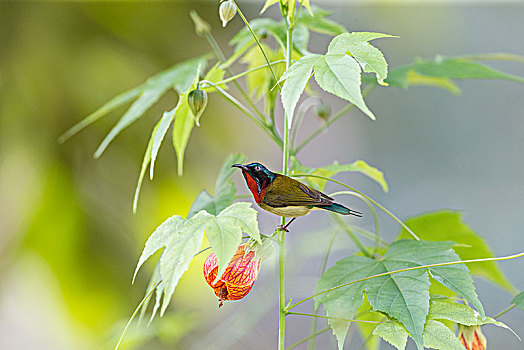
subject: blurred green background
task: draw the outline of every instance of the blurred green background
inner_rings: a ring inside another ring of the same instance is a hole
[[[163,220],[174,214],[185,215],[193,199],[203,187],[212,192],[217,169],[229,152],[240,152],[275,169],[280,169],[280,152],[254,125],[216,95],[211,97],[200,127],[195,129],[187,149],[184,177],[176,176],[176,158],[169,139],[161,149],[154,182],[145,181],[137,214],[132,216],[131,205],[142,156],[155,121],[176,103],[176,93],[170,92],[139,121],[124,131],[98,161],[92,158],[95,148],[125,109],[119,109],[61,146],[57,141],[59,135],[115,95],[141,83],[151,75],[181,60],[208,52],[207,42],[195,35],[188,11],[194,7],[213,27],[215,36],[226,52],[232,51],[226,43],[242,24],[237,16],[224,31],[219,24],[216,1],[180,1],[172,2],[109,2],[93,3],[1,2],[0,12],[0,349],[88,349],[111,348],[144,292],[153,265],[149,263],[133,286],[130,279],[146,238]],[[358,175],[340,177],[383,203],[402,218],[438,208],[462,209],[466,221],[491,244],[496,255],[507,255],[524,250],[524,85],[506,81],[469,81],[460,83],[462,97],[432,88],[413,88],[408,91],[380,87],[366,101],[379,120],[373,122],[356,110],[340,121],[335,128],[315,140],[299,156],[306,165],[319,166],[336,159],[344,163],[361,158],[384,171],[391,187],[390,194],[381,193],[379,187]],[[389,1],[379,3],[312,1],[333,11],[334,17],[352,31],[375,31],[400,35],[400,39],[377,42],[392,66],[412,62],[415,57],[503,52],[524,55],[524,4],[520,2],[429,2],[424,5]],[[229,303],[218,311],[217,302],[201,275],[203,256],[196,259],[178,287],[168,314],[148,327],[131,328],[123,347],[144,349],[275,348],[277,336],[277,296],[274,261],[266,262],[253,291],[243,302]],[[288,243],[289,265],[288,296],[295,300],[310,295],[315,286],[321,252],[328,244],[327,219],[317,213],[297,223]],[[512,296],[479,279],[477,285],[488,314],[493,315],[508,305]],[[523,345],[505,330],[486,327],[488,342],[504,349],[521,349]],[[309,334],[309,320],[290,316],[287,331],[289,345]],[[519,290],[524,290],[523,261],[510,261],[500,265]],[[501,319],[524,336],[524,313],[514,310]],[[524,77],[524,65],[516,63],[492,63],[495,67]],[[279,219],[261,212],[261,229],[265,232],[273,229]],[[399,228],[382,215],[385,239],[393,239]],[[249,18],[256,16],[263,2],[240,2]],[[328,38],[314,34],[309,50],[324,51]],[[331,262],[354,249],[348,241],[341,239]],[[319,348],[334,348],[335,342],[329,332],[319,337]],[[312,116],[305,122],[304,135],[322,124]],[[340,100],[329,98],[333,111],[345,105]],[[348,349],[358,348],[358,338],[345,341]],[[369,215],[357,223],[372,228]],[[239,175],[234,177],[241,192],[246,193]],[[273,7],[267,14],[276,17],[279,11]],[[348,200],[356,208],[362,204]],[[304,232],[311,227],[318,233]]]

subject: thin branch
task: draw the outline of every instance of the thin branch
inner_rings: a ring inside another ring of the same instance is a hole
[[[322,334],[331,329],[331,327],[327,327],[323,329],[297,342],[286,348],[289,350],[293,349],[306,342],[317,337],[318,335]]]
[[[524,257],[524,252],[516,254],[502,257],[490,258],[474,259],[432,264],[418,266],[396,270],[378,274],[359,279],[349,282],[324,290],[302,300],[287,307],[286,310],[290,310],[303,303],[322,294],[356,283],[379,277],[385,276],[408,271],[436,267],[454,265],[470,263],[474,263],[492,261],[498,261],[509,260]]]
[[[517,306],[514,304],[512,305],[511,305],[505,309],[498,313],[492,318],[496,319],[500,317],[511,310]]]
[[[296,315],[313,317],[326,319],[330,319],[343,321],[361,323],[365,323],[378,324],[381,322],[375,321],[366,320],[350,319],[340,318],[327,316],[312,314],[304,313],[290,312],[286,312],[286,314],[291,315]]]

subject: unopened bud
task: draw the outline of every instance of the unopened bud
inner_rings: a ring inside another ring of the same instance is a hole
[[[331,109],[329,105],[324,103],[325,102],[322,102],[316,106],[316,110],[317,116],[325,120],[327,120],[331,113]]]
[[[196,33],[200,36],[204,36],[210,32],[210,27],[209,23],[204,20],[198,15],[196,11],[192,10],[190,12],[190,16],[194,23]]]
[[[198,127],[199,125],[199,120],[207,104],[207,94],[204,90],[197,89],[190,92],[188,96],[188,102],[190,109],[192,113],[195,117],[195,122]]]
[[[228,0],[221,3],[219,9],[219,15],[222,22],[223,27],[225,27],[230,20],[236,15],[237,9],[235,4],[232,0]]]

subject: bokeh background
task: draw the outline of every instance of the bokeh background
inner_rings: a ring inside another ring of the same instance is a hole
[[[146,238],[163,220],[174,214],[185,215],[193,199],[203,187],[213,192],[216,171],[229,152],[240,152],[275,169],[280,169],[280,152],[253,124],[216,95],[211,97],[200,127],[194,130],[187,150],[184,177],[176,176],[176,158],[169,140],[161,147],[155,180],[144,182],[137,215],[132,214],[131,206],[140,164],[151,129],[163,111],[173,107],[177,97],[172,91],[135,124],[124,131],[98,161],[92,158],[95,148],[125,109],[118,110],[60,146],[57,136],[115,95],[143,82],[151,75],[179,61],[210,51],[206,42],[195,34],[188,13],[193,8],[212,24],[214,34],[226,52],[232,51],[227,42],[242,24],[237,16],[224,31],[219,24],[216,1],[176,1],[172,2],[1,2],[0,12],[0,349],[100,349],[113,347],[125,323],[143,295],[154,263],[148,263],[133,286],[130,279]],[[308,166],[321,166],[334,159],[346,163],[360,158],[383,170],[391,188],[388,194],[360,175],[339,176],[376,199],[402,218],[441,208],[462,210],[465,221],[489,243],[497,256],[524,251],[524,85],[506,81],[460,81],[461,97],[433,88],[379,88],[366,99],[377,118],[375,122],[355,110],[305,148],[299,157]],[[454,55],[503,52],[524,55],[524,4],[520,2],[395,2],[312,1],[335,12],[332,17],[352,31],[374,31],[395,34],[401,37],[377,42],[392,67],[412,62],[416,56],[430,58],[437,54]],[[131,327],[123,345],[128,349],[272,349],[277,345],[277,309],[276,268],[272,260],[266,262],[251,294],[243,302],[229,303],[218,311],[216,299],[200,274],[204,256],[195,259],[178,287],[168,313],[148,326]],[[296,300],[310,295],[315,286],[322,251],[329,244],[329,219],[318,212],[297,222],[289,239],[287,296]],[[512,296],[481,280],[475,282],[488,314],[493,315],[508,306]],[[490,344],[502,349],[522,349],[523,345],[507,331],[488,326],[484,328]],[[308,335],[310,320],[289,316],[287,330],[288,346]],[[500,267],[519,290],[524,290],[523,260],[503,262]],[[514,309],[501,319],[524,337],[524,313]],[[347,238],[339,237],[330,263],[354,250]],[[524,64],[492,62],[492,66],[524,77]],[[385,240],[394,238],[399,226],[381,215]],[[270,232],[279,220],[266,212],[260,214],[262,232]],[[257,15],[263,1],[239,2],[250,19]],[[328,38],[314,34],[310,50],[324,51]],[[328,332],[318,338],[319,348],[335,348],[335,340]],[[308,117],[302,131],[304,136],[322,124],[313,116]],[[347,349],[359,348],[360,340],[352,334],[346,342]],[[371,230],[372,218],[368,215],[357,223]],[[328,100],[334,111],[345,104],[334,98]],[[246,193],[240,176],[234,176],[240,192]],[[360,208],[361,203],[347,198],[347,204]],[[266,14],[276,17],[279,11],[274,7]]]

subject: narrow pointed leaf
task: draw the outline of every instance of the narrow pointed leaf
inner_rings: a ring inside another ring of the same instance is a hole
[[[180,103],[175,113],[175,119],[172,138],[177,157],[178,176],[181,176],[183,172],[184,155],[190,135],[195,123],[195,119],[189,107],[187,100],[188,94],[186,93],[180,95]]]
[[[204,58],[199,58],[183,62],[172,67],[148,79],[141,92],[139,97],[111,130],[102,142],[96,151],[93,157],[98,158],[104,151],[111,142],[120,132],[139,118],[154,104],[158,101],[161,96],[170,88],[173,87],[179,92],[187,91],[195,77],[206,62]]]
[[[80,131],[91,124],[120,106],[134,99],[139,96],[143,89],[145,85],[140,85],[119,95],[115,97],[91,114],[76,124],[59,137],[59,142],[63,143]]]
[[[136,213],[137,209],[138,201],[141,188],[146,171],[147,167],[150,163],[151,159],[151,154],[153,142],[154,135],[156,134],[156,130],[158,129],[159,123],[157,123],[152,132],[147,146],[144,155],[138,180],[135,192],[133,203],[133,213]]]
[[[310,78],[314,66],[321,55],[311,54],[312,55],[303,56],[286,71],[280,80],[285,80],[282,90],[282,101],[284,109],[288,117],[288,128],[291,128],[294,111],[296,105]]]
[[[323,34],[333,36],[341,34],[347,31],[344,26],[331,20],[325,17],[330,16],[330,12],[324,10],[316,7],[311,8],[313,12],[313,16],[304,12],[301,12],[298,17],[298,23],[304,24],[309,30]]]
[[[361,69],[356,60],[349,56],[344,54],[328,54],[320,58],[315,65],[314,69],[315,73],[314,75],[317,82],[321,88],[352,103],[372,119],[374,120],[375,117],[365,104],[360,88],[361,84]]]
[[[151,152],[150,179],[153,179],[154,168],[159,149],[168,129],[172,122],[174,118],[177,109],[180,104],[180,99],[179,102],[172,110],[164,112],[158,124],[158,128],[155,128],[155,131],[153,135],[153,142]]]

